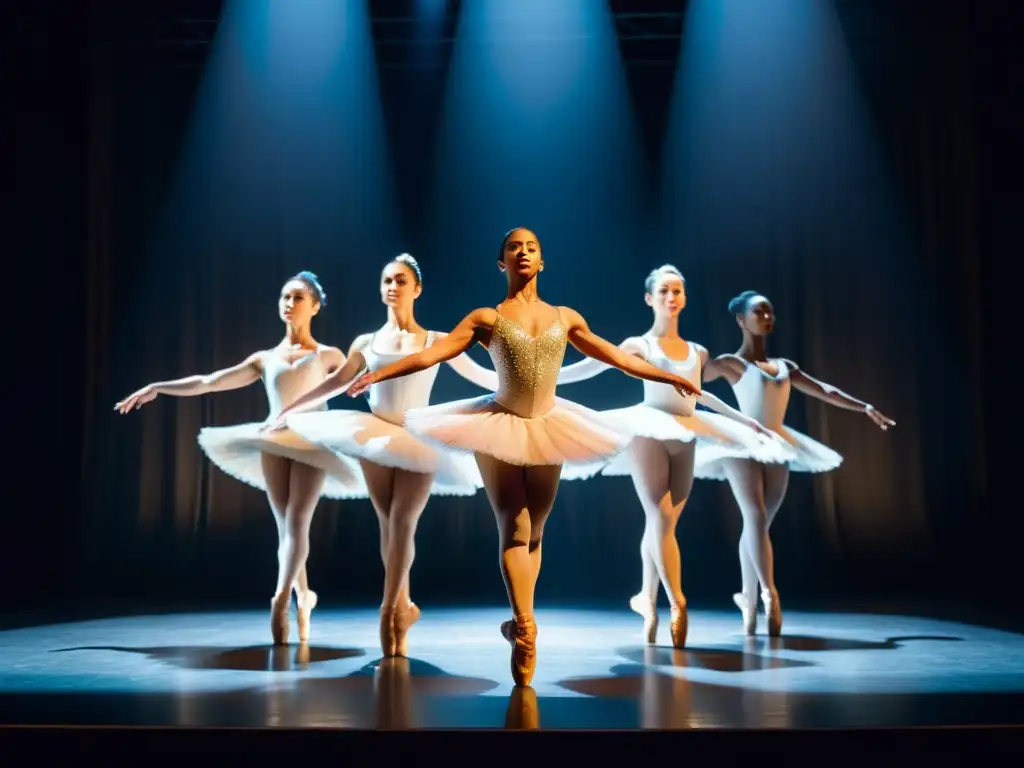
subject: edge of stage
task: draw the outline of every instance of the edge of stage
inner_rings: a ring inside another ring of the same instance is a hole
[[[587,760],[591,755],[609,761],[636,759],[658,747],[686,750],[677,757],[693,759],[695,750],[719,763],[748,757],[785,759],[787,765],[802,764],[814,765],[833,760],[840,749],[845,759],[872,759],[935,755],[978,759],[980,748],[988,755],[1019,753],[1024,744],[1024,725],[1001,726],[931,727],[848,729],[770,729],[663,731],[536,731],[527,743],[517,730],[487,730],[390,731],[259,728],[224,729],[176,727],[157,728],[135,727],[0,726],[0,748],[31,749],[34,760],[47,755],[100,752],[106,757],[125,755],[137,759],[144,753],[224,753],[236,757],[278,754],[306,757],[319,752],[345,758],[360,753],[379,756],[386,753],[389,761],[419,760],[430,751],[445,750],[445,765],[515,763],[540,760],[550,749],[572,750],[572,760]],[[527,747],[531,752],[508,754],[503,750]]]

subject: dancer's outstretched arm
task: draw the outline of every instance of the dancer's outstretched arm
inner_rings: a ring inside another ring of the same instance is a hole
[[[207,374],[195,375],[179,379],[152,383],[145,386],[115,404],[114,409],[122,414],[126,414],[153,400],[160,394],[177,397],[186,397],[243,388],[259,380],[262,372],[262,352],[256,352],[236,365]]]
[[[597,359],[589,357],[581,361],[564,367],[559,372],[557,383],[562,384],[574,383],[592,378],[608,370],[612,370],[614,366]],[[628,354],[634,355],[642,359],[646,359],[646,352],[639,340],[631,337],[619,344],[619,349]]]
[[[362,393],[373,384],[415,373],[452,359],[465,352],[485,334],[493,328],[497,313],[493,308],[482,308],[473,311],[462,320],[453,331],[420,352],[409,355],[377,371],[363,373],[348,390],[348,394],[353,397]]]
[[[569,341],[583,354],[607,364],[635,377],[669,384],[675,387],[684,395],[700,396],[701,392],[683,377],[667,372],[634,355],[629,354],[610,342],[593,333],[582,316],[574,310],[561,306],[560,311],[565,319],[568,332]]]
[[[805,372],[794,363],[790,363],[790,377],[794,387],[805,394],[837,407],[867,414],[872,421],[884,431],[896,423],[867,403],[857,399],[834,386],[814,378]]]
[[[448,365],[460,376],[476,385],[493,392],[497,391],[499,384],[497,372],[480,365],[464,352],[446,361]],[[435,343],[442,338],[446,337],[450,334],[438,334]]]

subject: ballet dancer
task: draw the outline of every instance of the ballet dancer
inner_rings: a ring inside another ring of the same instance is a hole
[[[753,419],[737,411],[706,390],[698,397],[680,394],[675,388],[653,381],[644,381],[644,399],[639,405],[602,412],[630,423],[634,437],[627,449],[600,470],[606,476],[630,475],[645,513],[645,526],[640,548],[642,567],[642,590],[629,600],[630,607],[643,618],[646,643],[655,644],[658,626],[657,601],[659,582],[664,586],[670,605],[670,632],[674,648],[685,648],[688,625],[687,605],[681,584],[681,558],[676,536],[676,526],[691,492],[695,474],[695,454],[746,458],[754,456],[765,462],[784,462],[791,453],[786,444]],[[706,348],[679,335],[679,316],[686,305],[685,278],[675,266],[665,265],[651,271],[645,281],[645,301],[652,310],[654,323],[645,334],[625,339],[618,348],[666,371],[682,376],[696,387],[701,385],[701,373],[709,358]],[[582,381],[609,369],[607,364],[589,358],[560,370],[558,384]],[[698,403],[719,413],[695,410]]]
[[[352,396],[392,379],[417,373],[462,354],[477,342],[486,347],[498,373],[499,385],[496,394],[411,410],[406,415],[406,427],[421,438],[454,452],[474,455],[498,527],[501,570],[514,618],[501,624],[501,633],[511,645],[511,672],[516,685],[528,686],[536,669],[536,624],[534,618],[534,593],[540,570],[543,528],[553,505],[563,465],[585,467],[623,451],[631,436],[626,424],[555,396],[555,385],[568,340],[584,354],[603,361],[631,375],[663,382],[698,396],[700,390],[683,377],[662,370],[619,349],[592,332],[577,311],[544,303],[538,295],[537,282],[544,265],[538,237],[529,229],[517,228],[504,235],[496,265],[507,277],[507,297],[495,308],[478,308],[465,317],[449,335],[421,352],[359,377],[348,392]]]
[[[766,464],[750,458],[708,457],[706,462],[698,456],[698,470],[702,477],[728,480],[743,517],[743,527],[739,545],[739,556],[743,586],[732,598],[742,613],[745,632],[752,636],[757,630],[757,589],[759,582],[769,636],[780,636],[782,627],[782,610],[774,578],[773,554],[769,530],[785,496],[790,472],[825,472],[838,468],[843,457],[828,447],[785,425],[784,420],[792,388],[837,407],[864,413],[883,431],[896,424],[872,406],[810,376],[791,360],[783,358],[768,359],[766,352],[766,338],[773,330],[775,318],[773,306],[766,297],[754,291],[744,291],[729,302],[728,311],[733,314],[742,333],[742,343],[737,353],[718,356],[705,369],[705,383],[721,377],[730,384],[742,412],[755,419],[785,440],[796,454],[785,464]]]
[[[318,597],[309,587],[306,570],[310,524],[319,497],[350,498],[360,486],[357,464],[345,461],[286,429],[269,435],[261,432],[263,421],[234,426],[202,428],[198,436],[199,445],[211,461],[229,475],[265,492],[279,532],[278,577],[275,594],[271,601],[271,628],[274,645],[287,645],[291,591],[296,594],[299,642],[308,643],[311,614]],[[271,415],[280,412],[293,398],[344,365],[345,357],[341,350],[318,343],[311,334],[311,321],[326,304],[326,295],[315,274],[304,270],[284,283],[279,298],[279,315],[286,328],[284,339],[272,349],[255,352],[235,366],[207,374],[148,384],[115,405],[115,409],[124,415],[154,400],[159,394],[183,397],[240,389],[262,379]]]
[[[423,291],[423,275],[415,258],[404,253],[383,266],[379,287],[381,300],[388,310],[385,324],[376,331],[359,335],[353,342],[344,365],[290,404],[265,429],[272,431],[287,427],[293,432],[347,460],[358,462],[380,525],[380,551],[385,570],[383,597],[380,612],[380,640],[384,656],[407,656],[407,633],[421,613],[410,597],[409,576],[415,553],[415,530],[430,495],[474,495],[483,484],[473,458],[440,451],[410,434],[402,425],[406,410],[427,405],[438,372],[435,368],[372,388],[369,392],[370,413],[352,410],[303,413],[340,393],[363,369],[378,370],[419,350],[433,348],[446,334],[424,329],[414,318],[414,304]],[[475,363],[468,355],[459,355],[447,361],[455,372],[492,393],[498,386],[497,374]]]

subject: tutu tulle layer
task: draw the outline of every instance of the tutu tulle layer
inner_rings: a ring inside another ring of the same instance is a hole
[[[842,455],[823,444],[796,430],[783,426],[775,431],[792,446],[797,456],[789,464],[791,471],[815,473],[831,471],[839,467],[843,461]]]
[[[463,456],[443,451],[418,439],[402,426],[384,420],[373,414],[359,411],[331,410],[322,412],[294,414],[287,419],[290,430],[305,439],[337,455],[344,460],[364,459],[382,466],[435,475],[431,493],[435,495],[474,495],[483,484],[473,456]]]
[[[703,478],[702,468],[714,468],[717,462],[729,458],[745,458],[767,463],[785,463],[795,456],[788,444],[780,438],[771,439],[719,414],[699,410],[688,416],[677,415],[649,406],[641,404],[635,406],[603,412],[603,414],[630,425],[632,435],[661,441],[695,442],[695,477]],[[628,454],[623,453],[610,460],[601,470],[601,474],[611,476],[630,475],[631,469]]]
[[[289,429],[263,432],[259,422],[231,426],[203,428],[198,435],[198,443],[210,461],[227,474],[266,493],[261,454],[265,453],[286,458],[324,470],[326,477],[321,493],[324,497],[340,499],[362,497],[364,493],[362,476],[357,463],[343,458],[310,442]]]
[[[611,458],[623,451],[631,436],[628,427],[614,418],[560,398],[555,398],[553,407],[543,415],[531,418],[519,417],[496,402],[494,394],[411,410],[406,413],[405,424],[410,432],[429,443],[453,452],[467,454],[479,452],[519,466],[563,465],[562,477],[591,476]]]
[[[789,457],[786,462],[791,472],[801,472],[816,473],[832,471],[841,465],[844,457],[828,447],[796,430],[786,427],[773,430],[778,436],[778,442],[786,445],[789,450]],[[727,456],[716,456],[710,451],[703,456],[698,456],[695,469],[701,479],[726,480],[724,459],[731,458]]]

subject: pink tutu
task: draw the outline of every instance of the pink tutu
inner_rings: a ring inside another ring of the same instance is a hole
[[[456,453],[469,454],[481,452],[511,464],[523,466],[563,465],[563,476],[588,476],[624,450],[631,436],[628,428],[617,419],[557,397],[552,407],[544,414],[531,418],[518,416],[496,402],[494,394],[409,410],[406,415],[405,425],[411,433],[434,445]]]

